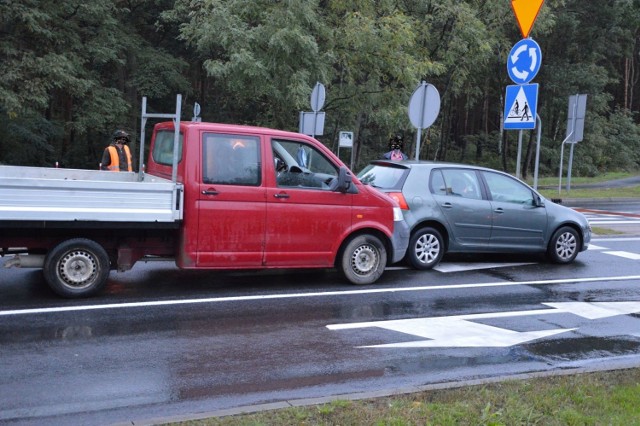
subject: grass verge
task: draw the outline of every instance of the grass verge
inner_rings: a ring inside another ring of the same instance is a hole
[[[508,381],[492,384],[422,392],[398,396],[354,401],[340,400],[316,406],[296,407],[250,414],[175,423],[181,425],[355,425],[592,425],[640,425],[640,368],[572,375]]]
[[[640,186],[630,186],[632,187],[614,188],[584,188],[574,189],[570,191],[563,190],[559,192],[557,190],[544,189],[540,189],[540,193],[547,198],[551,199],[558,198],[635,198],[640,197]]]

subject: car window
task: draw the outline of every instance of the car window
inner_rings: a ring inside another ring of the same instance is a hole
[[[373,164],[369,164],[357,176],[360,181],[366,184],[368,184],[377,188],[386,189],[392,189],[400,187],[400,181],[406,172],[406,168],[391,167]]]
[[[260,143],[258,137],[205,133],[202,140],[203,178],[204,183],[259,186],[261,181]]]
[[[530,188],[518,181],[508,176],[496,173],[484,171],[483,175],[487,183],[491,197],[495,201],[507,202],[511,203],[529,205],[533,205],[534,201],[533,194]]]
[[[430,186],[431,192],[437,195],[447,195],[447,188],[441,170],[433,170],[431,174],[430,182]]]
[[[440,192],[444,186],[446,195],[473,199],[482,199],[478,178],[474,170],[470,169],[441,169],[444,185],[436,186],[436,187]]]
[[[324,190],[330,190],[332,184],[338,175],[338,169],[335,164],[325,157],[323,153],[314,147],[299,141],[277,140],[272,140],[272,148],[276,177],[276,182],[279,187],[293,187]]]

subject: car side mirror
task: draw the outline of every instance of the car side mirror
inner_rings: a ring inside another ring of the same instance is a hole
[[[534,196],[533,203],[535,207],[544,207],[545,205],[545,204],[542,198],[538,194],[534,193],[533,196]]]

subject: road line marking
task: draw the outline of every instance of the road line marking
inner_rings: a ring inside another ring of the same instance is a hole
[[[129,308],[163,306],[169,306],[195,304],[229,302],[289,299],[313,297],[345,296],[352,295],[392,293],[478,288],[493,287],[505,287],[521,285],[546,285],[599,282],[604,281],[627,281],[640,280],[640,275],[624,276],[594,277],[548,280],[525,281],[517,282],[504,281],[498,282],[424,286],[397,288],[378,288],[355,290],[318,292],[310,293],[270,294],[247,296],[236,296],[212,298],[154,301],[111,304],[93,305],[67,306],[43,308],[12,310],[0,311],[0,316],[66,312]]]
[[[518,263],[504,263],[506,262],[498,263],[488,263],[476,262],[458,263],[442,262],[433,268],[439,272],[444,273],[459,272],[464,271],[485,269],[515,266],[531,265],[538,264],[534,262]]]
[[[640,224],[640,221],[636,220],[617,220],[607,221],[601,220],[597,220],[595,221],[589,221],[590,226],[591,225],[616,225],[614,224],[623,225],[634,225]]]
[[[640,241],[640,238],[636,237],[624,237],[620,238],[616,237],[609,238],[607,237],[600,237],[598,238],[593,238],[592,237],[591,242],[625,242],[636,241]]]
[[[634,260],[640,260],[640,254],[633,253],[624,251],[606,251],[602,253],[604,253],[629,259]]]

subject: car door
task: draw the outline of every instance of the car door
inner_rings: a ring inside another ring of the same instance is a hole
[[[260,137],[249,135],[203,133],[201,140],[202,169],[198,201],[197,266],[202,267],[246,267],[262,265],[266,215],[265,188],[262,184],[262,151]]]
[[[442,168],[433,170],[430,180],[431,190],[438,205],[449,226],[451,234],[451,249],[456,249],[455,245],[467,247],[474,246],[485,246],[489,244],[492,223],[491,214],[491,205],[484,197],[477,173],[474,169],[462,168]]]
[[[536,205],[533,191],[528,186],[508,175],[483,170],[481,173],[491,199],[492,217],[491,246],[496,248],[505,249],[522,249],[544,248],[544,240],[547,223],[547,212],[545,207]]]
[[[267,199],[265,262],[266,266],[332,266],[334,255],[341,238],[350,226],[353,194],[332,191],[331,185],[338,175],[338,167],[317,148],[302,141],[279,139],[273,138],[271,142],[271,160],[275,164],[273,176],[268,177]]]

